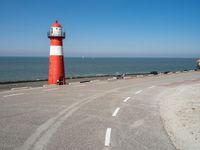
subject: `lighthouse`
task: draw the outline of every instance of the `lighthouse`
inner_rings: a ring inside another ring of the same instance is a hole
[[[62,26],[58,23],[57,19],[52,25],[50,30],[48,33],[48,37],[50,40],[50,50],[49,65],[48,80],[48,84],[56,84],[60,83],[61,84],[65,84],[65,71],[64,64],[63,47],[63,42],[62,42],[65,37],[65,33],[62,30]]]

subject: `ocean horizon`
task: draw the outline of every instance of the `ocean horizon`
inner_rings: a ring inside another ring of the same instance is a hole
[[[178,71],[191,70],[196,69],[196,62],[197,58],[182,58],[146,57],[65,57],[65,71],[66,77],[78,77],[76,76],[83,77],[89,76],[110,75],[114,75],[117,73],[123,74],[127,74],[148,73],[154,71],[160,72],[173,71]],[[20,81],[31,80],[42,80],[47,79],[48,75],[48,69],[49,57],[32,57],[6,56],[4,57],[0,57],[0,82]]]

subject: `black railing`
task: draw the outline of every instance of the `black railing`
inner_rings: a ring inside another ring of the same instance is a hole
[[[55,38],[65,38],[65,32],[61,32],[61,35],[53,35],[50,31],[48,32],[47,33],[48,38],[54,37]]]

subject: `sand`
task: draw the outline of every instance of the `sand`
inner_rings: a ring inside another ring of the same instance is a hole
[[[198,83],[193,83],[185,84],[169,88],[162,93],[159,97],[160,101],[160,110],[162,121],[163,119],[164,126],[170,138],[176,147],[177,149],[184,150],[199,150],[200,148],[200,83],[196,82]]]

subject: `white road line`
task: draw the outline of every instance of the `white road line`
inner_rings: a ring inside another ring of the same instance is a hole
[[[113,113],[112,115],[113,117],[116,116],[120,109],[118,106]]]
[[[45,88],[43,87],[30,87],[26,89],[21,89],[19,90],[27,91],[39,89]],[[18,89],[17,91],[19,91]]]
[[[150,89],[154,88],[156,86],[149,86],[151,87],[147,87]]]
[[[27,86],[27,87],[17,88],[13,88],[8,92],[18,91],[16,92],[23,91],[27,91],[41,89],[45,87],[33,87],[29,86],[31,87]],[[0,92],[0,94],[1,94],[1,93]]]
[[[76,87],[82,87],[86,85],[84,84],[82,85],[76,85],[72,86],[73,88]]]
[[[46,89],[42,91],[47,91],[58,90],[58,88],[50,88],[52,89]]]
[[[9,97],[14,96],[23,95],[25,93],[17,93],[15,94],[5,95],[2,97]]]
[[[130,98],[131,97],[127,97],[126,100],[125,98],[123,102],[127,102]]]
[[[111,132],[111,128],[107,128],[105,138],[105,146],[110,146],[110,142]]]
[[[13,90],[21,90],[29,88],[30,87],[26,86],[24,87],[12,88],[10,89]]]
[[[28,89],[29,90],[41,89],[45,87],[30,87],[32,88]]]
[[[138,90],[140,91],[135,92],[135,94],[138,94],[142,92],[142,90]]]

